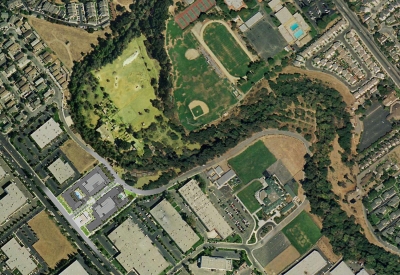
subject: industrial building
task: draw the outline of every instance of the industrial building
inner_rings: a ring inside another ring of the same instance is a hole
[[[130,218],[129,218],[108,235],[109,239],[120,252],[116,258],[121,265],[129,272],[133,270],[138,274],[155,275],[159,274],[169,266],[169,264],[164,258],[156,247],[153,245],[151,240],[141,230],[138,225],[133,222]]]
[[[57,122],[55,122],[53,118],[51,118],[45,123],[41,126],[33,133],[32,132],[31,137],[41,149],[42,149],[50,143],[62,133],[62,130]]]
[[[232,271],[232,260],[218,257],[216,257],[202,256],[200,260],[200,268],[204,269],[215,270]]]
[[[49,170],[56,179],[60,185],[61,184],[65,182],[65,181],[74,176],[74,171],[68,162],[63,163],[63,159],[59,158],[51,164],[48,168]]]
[[[185,252],[191,248],[200,238],[187,223],[183,220],[181,216],[173,206],[167,201],[163,199],[158,205],[153,208],[150,212],[156,220],[164,229],[183,252]]]
[[[31,259],[31,255],[29,251],[24,247],[19,244],[15,238],[13,238],[0,248],[8,258],[6,262],[7,266],[11,269],[16,269],[23,275],[27,275],[33,272],[37,267],[36,263]]]
[[[179,192],[197,215],[209,231],[215,230],[221,237],[223,239],[229,236],[233,231],[232,229],[202,191],[198,185],[197,181],[193,179],[185,185],[179,189]]]
[[[7,218],[15,212],[25,204],[27,200],[27,198],[26,197],[13,181],[8,186],[4,188],[4,192],[0,196],[0,224],[3,224],[7,219]]]
[[[81,264],[76,260],[71,264],[63,271],[58,275],[89,275]]]
[[[327,261],[323,258],[319,252],[314,250],[299,262],[295,265],[288,271],[283,274],[286,275],[298,275],[300,274],[315,275],[327,265]]]
[[[348,267],[346,263],[342,261],[337,266],[333,268],[330,272],[331,275],[354,275],[353,271]]]

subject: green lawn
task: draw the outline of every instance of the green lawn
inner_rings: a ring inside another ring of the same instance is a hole
[[[266,170],[269,166],[273,164],[276,160],[275,156],[268,150],[262,141],[257,141],[256,143],[250,146],[243,152],[239,155],[233,158],[228,161],[229,164],[237,174],[243,183],[247,184],[249,182],[254,179],[262,177],[262,172]]]
[[[57,199],[62,205],[69,215],[70,214],[72,213],[72,210],[67,203],[64,198],[61,195],[57,197]]]
[[[285,227],[282,231],[286,236],[294,247],[299,251],[299,253],[303,255],[305,253],[319,240],[322,235],[319,228],[313,221],[309,214],[303,211],[291,222]]]
[[[211,50],[230,73],[235,76],[245,76],[248,69],[248,65],[251,60],[238,44],[234,38],[225,26],[219,23],[212,23],[205,28],[204,35],[204,40],[210,48]]]
[[[261,206],[255,197],[255,195],[256,191],[260,190],[263,186],[260,181],[254,181],[237,194],[238,197],[241,201],[251,213],[255,212],[255,211],[261,207]]]
[[[175,89],[174,94],[174,98],[179,118],[183,126],[188,130],[194,130],[202,126],[219,118],[237,101],[232,92],[233,89],[227,80],[220,78],[207,62],[201,53],[195,60],[188,60],[185,56],[187,49],[198,49],[198,43],[194,36],[189,32],[184,33],[183,36],[179,36],[175,39],[172,38],[174,35],[168,33],[175,30],[167,28],[167,34],[171,37],[170,43],[172,45],[168,50],[173,67],[173,80]],[[209,107],[209,113],[203,115],[195,120],[188,106],[192,100],[202,101]]]

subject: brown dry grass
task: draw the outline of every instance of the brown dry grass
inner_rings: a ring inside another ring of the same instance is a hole
[[[270,275],[274,275],[278,274],[298,258],[300,257],[300,253],[291,245],[280,254],[265,267],[265,271]]]
[[[47,264],[50,268],[54,268],[59,261],[63,259],[68,259],[69,255],[73,254],[77,252],[76,250],[62,233],[55,223],[52,221],[45,211],[42,211],[31,220],[27,223],[32,229],[35,233],[39,240],[32,247],[37,251]]]
[[[131,11],[129,7],[129,5],[133,3],[135,1],[131,0],[114,0],[113,2],[116,4],[118,4],[124,7],[125,7],[126,10],[130,12]]]
[[[97,37],[105,37],[106,30],[104,31],[98,31],[93,33],[89,33],[82,29],[49,22],[45,20],[29,16],[28,19],[29,24],[34,28],[44,41],[56,54],[59,59],[63,62],[65,66],[71,69],[73,65],[73,61],[79,61],[82,57],[82,53],[89,53],[92,49],[91,44],[97,44]]]
[[[262,138],[263,141],[266,146],[276,158],[281,160],[282,162],[292,175],[295,179],[299,180],[303,178],[303,173],[302,171],[305,164],[305,160],[304,157],[306,153],[306,150],[302,142],[294,138],[286,136],[278,135],[270,135]]]
[[[317,245],[321,251],[327,258],[329,261],[335,263],[340,260],[341,257],[335,254],[331,245],[328,238],[325,236],[323,236],[317,243]]]
[[[312,71],[306,70],[291,66],[288,66],[283,69],[281,73],[290,73],[288,74],[298,73],[306,75],[309,78],[313,79],[317,79],[321,81],[326,85],[331,88],[336,89],[342,96],[344,101],[348,106],[352,106],[354,104],[355,100],[353,96],[350,91],[345,84],[338,79],[326,73],[316,71]]]
[[[99,162],[95,159],[95,158],[85,151],[74,141],[70,139],[69,139],[60,148],[67,157],[73,164],[75,167],[81,174],[93,167]]]

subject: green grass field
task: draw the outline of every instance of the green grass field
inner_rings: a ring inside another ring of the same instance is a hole
[[[243,152],[239,155],[229,160],[228,162],[244,184],[246,184],[252,180],[258,178],[262,177],[262,172],[266,170],[269,166],[273,164],[276,160],[275,156],[269,151],[262,141],[258,141],[250,146]]]
[[[238,197],[241,201],[246,207],[249,211],[250,213],[254,213],[255,211],[261,207],[261,206],[255,197],[255,195],[256,191],[260,190],[263,186],[260,181],[254,181],[237,194]]]
[[[219,118],[237,101],[232,92],[233,88],[226,79],[221,79],[216,73],[208,64],[205,58],[201,55],[193,60],[188,60],[185,56],[187,49],[198,49],[198,43],[194,36],[189,32],[185,32],[181,37],[174,28],[170,29],[171,23],[168,22],[167,35],[170,39],[170,46],[168,50],[173,67],[173,76],[175,90],[174,93],[174,98],[179,118],[183,126],[188,130],[194,130],[202,126]],[[188,106],[192,100],[199,100],[205,102],[209,109],[209,113],[202,116],[195,120]]]
[[[294,247],[298,250],[299,253],[303,255],[305,253],[319,240],[322,235],[319,228],[314,222],[308,213],[303,211],[291,222],[285,227],[282,231],[286,236]]]
[[[251,60],[238,44],[234,38],[224,25],[217,23],[213,23],[208,25],[204,31],[204,40],[209,47],[216,56],[230,73],[235,76],[245,76],[248,69],[248,65]]]

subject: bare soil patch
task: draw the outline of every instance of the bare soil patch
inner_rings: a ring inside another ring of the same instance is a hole
[[[91,44],[97,44],[97,37],[105,37],[106,30],[89,33],[82,29],[49,22],[45,20],[29,16],[28,19],[29,24],[35,29],[47,45],[55,52],[58,57],[67,67],[71,69],[73,65],[73,61],[79,61],[82,57],[82,53],[86,54],[92,50]]]
[[[298,258],[300,257],[300,253],[291,245],[273,260],[265,267],[265,271],[270,275],[274,275],[278,274]]]
[[[320,238],[320,239],[317,243],[317,245],[321,251],[327,258],[329,261],[335,263],[340,260],[341,257],[335,254],[331,245],[328,238],[325,236],[324,236]]]
[[[185,53],[185,57],[189,60],[193,60],[197,58],[197,56],[198,58],[200,54],[199,53],[196,49],[188,49]]]
[[[291,66],[288,66],[283,69],[281,73],[290,73],[288,74],[298,73],[306,75],[308,78],[317,79],[321,81],[329,87],[334,89],[338,91],[342,96],[344,101],[348,106],[352,106],[354,104],[355,100],[353,96],[350,91],[345,84],[338,79],[326,73],[315,71],[306,70]]]
[[[61,149],[68,159],[72,162],[75,167],[81,174],[93,167],[99,162],[91,155],[85,151],[74,141],[70,139],[69,138],[61,147]]]
[[[295,138],[286,136],[278,135],[269,135],[262,138],[265,145],[271,152],[278,159],[282,160],[282,162],[292,175],[296,179],[303,179],[303,169],[305,162],[304,156],[306,155],[306,150],[303,143]]]
[[[130,6],[133,2],[133,0],[114,0],[114,3],[117,4],[121,5],[121,6],[125,7],[126,10],[130,12],[131,11],[129,7],[129,4]]]
[[[31,220],[27,223],[32,229],[35,233],[39,240],[32,247],[37,251],[47,264],[50,268],[54,268],[59,261],[63,259],[68,259],[70,255],[76,253],[76,250],[62,233],[55,223],[53,222],[45,211],[42,211]]]

